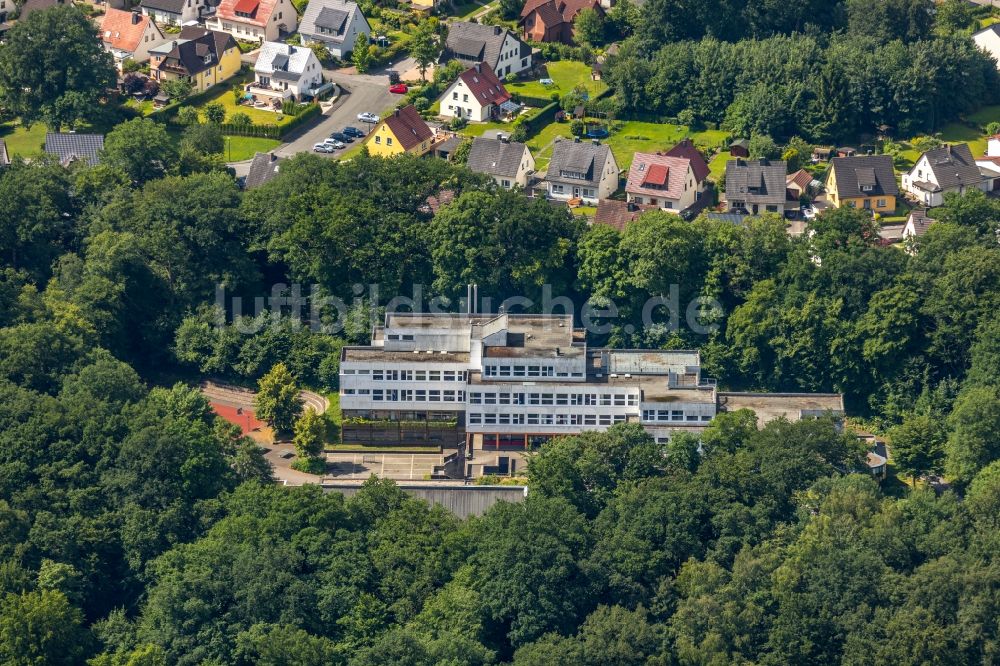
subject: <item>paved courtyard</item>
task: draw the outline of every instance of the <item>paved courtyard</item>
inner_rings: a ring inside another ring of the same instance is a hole
[[[372,473],[382,478],[398,480],[423,480],[429,477],[435,466],[443,463],[443,456],[433,454],[372,453],[327,453],[328,466],[327,477],[342,479],[367,479]]]

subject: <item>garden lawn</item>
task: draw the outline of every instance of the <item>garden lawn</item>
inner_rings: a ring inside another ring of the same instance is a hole
[[[29,128],[26,128],[15,121],[0,124],[0,138],[6,142],[8,152],[11,157],[18,156],[26,157],[39,154],[44,152],[44,145],[47,129],[44,123],[36,123]]]
[[[545,63],[545,67],[548,73],[547,77],[538,78],[553,78],[554,84],[546,86],[541,84],[538,79],[528,81],[505,84],[509,92],[537,98],[549,98],[554,92],[563,95],[570,92],[577,86],[582,86],[588,90],[591,96],[599,94],[607,89],[607,84],[602,81],[592,81],[591,76],[592,67],[578,61],[557,61]]]
[[[226,136],[224,156],[227,162],[234,162],[248,160],[252,158],[258,152],[268,152],[279,146],[281,142],[273,139],[258,137]]]
[[[721,180],[725,173],[726,164],[730,157],[729,153],[725,151],[721,151],[713,157],[709,163],[710,173],[709,177],[717,183]]]
[[[225,123],[229,121],[234,114],[242,112],[249,116],[254,124],[261,125],[276,125],[280,126],[290,122],[294,117],[254,108],[250,106],[236,104],[232,90],[237,83],[245,83],[249,81],[249,77],[245,74],[233,78],[218,85],[216,90],[208,96],[199,99],[198,103],[194,105],[201,112],[200,116],[202,121],[206,121],[203,110],[206,105],[215,102],[222,104],[225,109],[226,116]]]

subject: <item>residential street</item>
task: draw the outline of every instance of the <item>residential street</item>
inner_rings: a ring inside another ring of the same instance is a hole
[[[367,132],[371,127],[359,122],[356,117],[359,113],[367,111],[380,115],[391,108],[395,100],[400,97],[388,92],[389,82],[388,75],[350,75],[325,69],[324,74],[326,80],[335,82],[341,89],[342,94],[332,110],[324,117],[320,123],[291,133],[287,142],[278,147],[274,152],[281,157],[290,157],[297,153],[311,151],[314,144],[322,141],[332,133],[350,125]],[[348,144],[348,149],[357,145],[357,141],[353,144]],[[335,157],[337,153],[320,155]]]

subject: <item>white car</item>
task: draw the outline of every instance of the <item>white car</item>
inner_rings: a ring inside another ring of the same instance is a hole
[[[313,151],[321,153],[330,153],[334,152],[335,148],[331,145],[327,143],[323,142],[322,143],[318,143],[313,146]]]
[[[803,218],[807,220],[813,220],[816,216],[816,209],[811,205],[804,205],[800,208]]]
[[[380,120],[379,116],[369,112],[365,112],[358,114],[357,119],[362,122],[377,124]]]
[[[338,150],[344,148],[346,144],[338,140],[332,138],[328,138],[324,140],[323,144],[335,150]]]

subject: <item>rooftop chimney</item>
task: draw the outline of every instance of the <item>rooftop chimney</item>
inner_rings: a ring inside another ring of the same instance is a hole
[[[132,12],[131,21],[133,25],[134,25],[138,24],[141,20],[141,15],[138,11],[134,11]]]
[[[476,63],[474,67],[475,67],[475,71],[478,73],[481,73],[481,63]]]
[[[398,117],[401,109],[397,108],[394,111],[394,116]]]
[[[494,26],[494,35],[500,35],[501,33],[501,27],[499,26]]]

